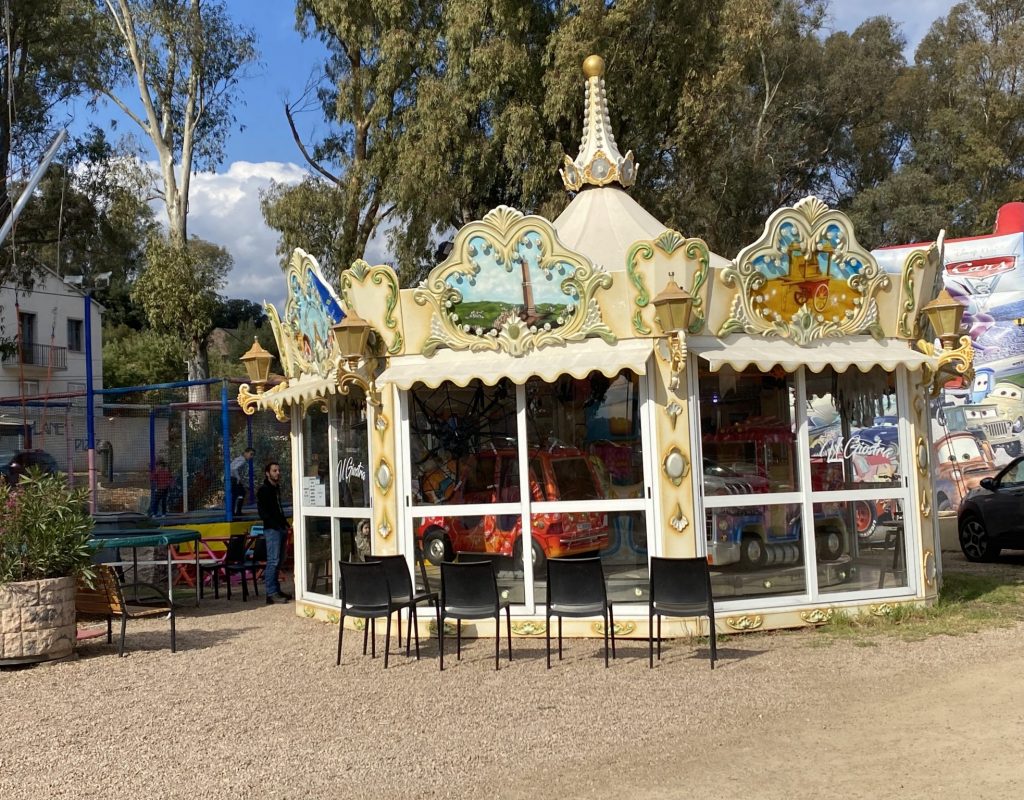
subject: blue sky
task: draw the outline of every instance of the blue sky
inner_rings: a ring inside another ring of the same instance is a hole
[[[194,176],[190,201],[189,232],[228,248],[236,262],[224,294],[258,301],[269,300],[280,308],[284,297],[284,284],[275,250],[278,236],[264,224],[259,209],[259,192],[273,180],[288,182],[300,181],[308,171],[292,139],[282,108],[286,98],[296,100],[327,51],[317,39],[303,40],[295,28],[294,4],[288,0],[227,0],[230,13],[240,23],[256,30],[262,64],[249,69],[238,90],[245,103],[236,110],[243,130],[235,132],[228,141],[225,163],[215,172]],[[866,18],[886,13],[899,22],[908,41],[907,56],[911,61],[914,49],[934,19],[946,14],[955,2],[948,0],[832,0],[829,27],[833,30],[852,30]],[[119,131],[137,134],[133,123],[120,118],[120,113],[107,104],[92,116],[81,107],[74,112],[72,133],[90,121],[105,127],[109,119],[119,118]],[[300,131],[307,141],[325,128],[313,112],[302,117]],[[366,257],[371,264],[389,260],[383,242],[378,239],[370,243]],[[551,166],[554,180],[557,164]]]

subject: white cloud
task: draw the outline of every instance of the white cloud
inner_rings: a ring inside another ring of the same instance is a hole
[[[257,163],[238,161],[229,165],[226,172],[193,174],[191,182],[188,219],[189,233],[226,248],[234,258],[234,265],[223,293],[226,297],[247,299],[262,303],[265,299],[281,309],[285,292],[285,284],[276,252],[278,234],[264,223],[259,206],[259,191],[268,188],[272,180],[284,183],[297,183],[307,175],[306,171],[296,164],[276,162]]]
[[[907,40],[906,56],[911,62],[917,46],[934,21],[948,14],[956,0],[915,0],[911,2],[894,3],[890,0],[835,0],[830,7],[829,14],[834,30],[852,31],[866,19],[877,16],[887,16],[901,23],[901,30]]]

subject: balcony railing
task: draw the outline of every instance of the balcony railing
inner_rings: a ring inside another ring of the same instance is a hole
[[[7,365],[15,365],[19,364],[57,370],[67,370],[67,348],[33,343],[31,344],[21,344],[19,352],[4,356],[3,363]]]

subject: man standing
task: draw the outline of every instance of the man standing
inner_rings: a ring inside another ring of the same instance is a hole
[[[291,601],[291,596],[281,591],[278,574],[287,532],[290,527],[282,507],[280,489],[281,470],[278,462],[269,462],[265,467],[265,479],[257,493],[257,504],[259,516],[262,520],[267,554],[266,567],[264,575],[267,604]]]
[[[243,506],[247,493],[247,489],[249,482],[250,468],[255,452],[253,448],[246,448],[241,456],[234,458],[230,464],[231,482],[231,490],[235,517],[241,515]]]

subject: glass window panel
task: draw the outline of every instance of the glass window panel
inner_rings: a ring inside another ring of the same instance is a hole
[[[539,478],[543,473],[541,488],[546,500],[621,498],[642,498],[644,493],[640,419],[639,376],[626,369],[611,379],[596,371],[581,380],[565,374],[551,384],[534,377],[526,385],[527,410],[527,427],[531,458],[536,454],[561,452],[564,459],[578,459],[556,465],[560,475],[548,474],[546,470],[535,470]],[[586,458],[591,464],[584,466],[580,458]]]
[[[306,591],[332,596],[334,592],[333,583],[334,566],[333,562],[331,536],[331,520],[326,517],[307,516],[303,517],[304,527],[306,563]]]
[[[534,572],[535,596],[538,605],[546,603],[546,561],[548,557],[584,557],[601,556],[609,599],[615,602],[646,603],[649,596],[647,535],[644,511],[624,511],[620,512],[593,513],[534,514],[535,542],[533,549],[535,553]]]
[[[417,556],[417,585],[423,588],[425,580],[434,591],[440,588],[440,564],[444,561],[489,560],[494,564],[500,591],[514,603],[522,604],[525,600],[521,548],[521,516],[514,514],[510,515],[437,516],[413,518]]]
[[[446,382],[434,390],[419,384],[409,392],[410,439],[413,498],[415,505],[496,502],[498,474],[496,469],[499,458],[504,461],[516,458],[516,411],[515,386],[506,379],[493,386],[486,386],[477,380],[465,388]]]
[[[803,593],[806,589],[803,561],[804,543],[800,504],[779,504],[744,507],[708,509],[706,513],[706,528],[708,559],[712,567],[712,583],[714,596],[721,598]]]
[[[838,490],[850,488],[901,486],[901,474],[898,419],[894,374],[876,367],[865,374],[853,368],[840,374],[829,368],[819,374],[807,373],[807,402],[813,482],[813,489],[819,491]]]
[[[365,395],[359,387],[353,387],[348,395],[338,398],[336,405],[335,425],[337,462],[336,466],[337,492],[334,502],[336,506],[345,508],[370,507],[369,459]]]
[[[779,369],[767,374],[751,368],[738,373],[727,365],[712,373],[704,361],[697,359],[699,366],[699,383],[704,486],[705,495],[742,495],[799,490],[796,463],[795,389],[793,375]]]
[[[843,591],[906,587],[908,578],[906,567],[906,543],[903,531],[903,502],[897,499],[881,500],[867,497],[840,503],[820,503],[814,505],[814,519],[817,553],[819,589],[823,593]]]
[[[302,421],[303,427],[302,443],[303,448],[300,484],[302,493],[301,503],[304,508],[328,506],[330,500],[327,490],[327,481],[329,473],[328,431],[329,421],[326,405],[319,401],[306,408]]]

